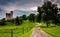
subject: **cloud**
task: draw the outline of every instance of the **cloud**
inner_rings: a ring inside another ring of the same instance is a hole
[[[44,3],[42,2],[51,1],[54,3],[57,3],[59,7],[60,5],[60,0],[0,0],[0,8],[3,10],[9,11],[14,10],[36,10],[37,5],[38,6],[40,6]]]
[[[33,7],[36,7],[42,5],[43,0],[0,0],[0,8],[4,9],[2,10],[8,10],[6,11],[10,10],[8,11],[17,9],[22,10],[26,9],[24,10],[28,9],[28,10]]]

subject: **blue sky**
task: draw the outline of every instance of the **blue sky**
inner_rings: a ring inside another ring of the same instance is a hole
[[[14,13],[18,12],[16,13],[20,12],[20,16],[22,13],[22,12],[19,11],[23,11],[23,14],[25,12],[31,12],[32,14],[32,10],[34,14],[34,11],[37,11],[37,6],[40,6],[44,3],[42,2],[51,1],[52,3],[56,3],[58,6],[59,8],[60,6],[60,0],[0,0],[0,18],[1,18],[6,17],[4,16],[6,12],[15,11]],[[29,13],[25,13],[27,14]],[[18,14],[17,13],[17,15],[18,15]],[[2,17],[2,16],[3,16],[3,17]]]

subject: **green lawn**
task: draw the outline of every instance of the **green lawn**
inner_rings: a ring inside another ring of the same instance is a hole
[[[45,23],[41,23],[43,27],[41,27],[42,29],[43,30],[54,37],[60,37],[60,26],[52,27],[50,27],[55,25],[54,24],[50,24],[50,26],[49,28],[45,27],[44,26],[45,26],[47,25]]]
[[[14,24],[11,23],[7,23],[8,25],[5,26],[0,26],[0,37],[11,37],[11,29],[15,29],[13,30],[13,35],[14,37],[27,37],[30,36],[31,33],[32,33],[33,27],[35,26],[35,23],[32,22],[29,22],[29,21],[24,21],[22,24],[22,25],[19,25],[19,26],[14,26]],[[11,25],[10,24],[11,24]],[[28,28],[28,29],[27,29]],[[27,31],[28,30],[28,31]]]

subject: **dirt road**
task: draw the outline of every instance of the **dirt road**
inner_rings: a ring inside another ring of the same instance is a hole
[[[47,34],[47,33],[42,30],[41,29],[39,26],[36,26],[34,29],[34,30],[31,35],[30,37],[53,37]]]

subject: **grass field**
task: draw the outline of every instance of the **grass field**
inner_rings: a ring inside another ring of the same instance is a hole
[[[54,26],[56,26],[54,24],[50,24],[50,27],[49,28],[45,27],[43,27],[47,25],[45,23],[41,23],[42,25],[41,24],[42,28],[41,26],[42,30],[43,30],[54,37],[60,37],[60,26],[53,27]],[[52,27],[51,27],[51,26],[52,26]]]
[[[22,24],[22,25],[15,26],[15,24],[8,22],[10,23],[6,23],[9,25],[4,26],[0,26],[0,37],[11,37],[11,29],[13,29],[13,37],[29,37],[31,34],[33,30],[33,28],[35,25],[35,23],[27,21],[24,21]],[[53,27],[56,26],[54,24],[50,24],[48,28],[47,28],[45,23],[41,22],[41,26],[42,30],[43,30],[54,37],[60,37],[60,26]],[[28,27],[28,32],[27,30]],[[51,26],[52,26],[52,27],[51,28]]]
[[[0,26],[0,37],[11,37],[11,29],[13,29],[13,37],[26,37],[30,36],[30,35],[32,32],[33,28],[35,25],[35,23],[27,21],[25,21],[21,24],[23,25],[15,26],[11,23],[9,23],[9,25],[4,26]],[[13,25],[10,25],[11,24]],[[28,30],[27,31],[27,29],[28,29]]]

